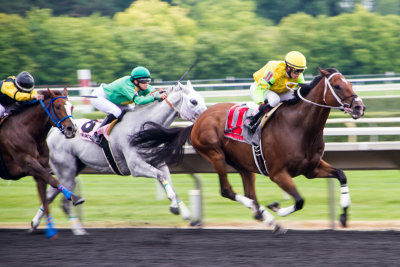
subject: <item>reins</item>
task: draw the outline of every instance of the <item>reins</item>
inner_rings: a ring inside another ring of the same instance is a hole
[[[179,109],[168,100],[168,98],[165,98],[164,101],[174,110],[184,119],[190,121],[194,122],[196,120],[187,118],[181,113],[180,109]],[[180,97],[179,105],[182,106],[183,98],[183,92]],[[155,93],[156,92],[163,91],[162,87],[151,92],[151,94]]]
[[[353,98],[352,102],[356,96],[357,98],[357,95],[350,95],[343,99],[340,99],[333,89],[331,83],[330,84],[330,79],[336,75],[340,74],[338,71],[337,73],[333,73],[329,78],[324,77],[325,79],[324,83],[325,83],[324,93],[323,98],[323,102],[326,103],[326,95],[328,88],[336,100],[340,105],[339,107],[332,106],[316,103],[307,99],[302,96],[300,92],[301,88],[297,89],[297,94],[299,98],[308,103],[321,107],[334,109],[338,109],[342,111],[344,111],[346,106],[351,106],[348,104],[342,102],[349,98],[353,96]]]
[[[51,98],[48,107],[46,107],[43,100],[39,100],[40,103],[43,108],[49,117],[56,126],[61,132],[62,133],[64,133],[64,130],[62,125],[61,124],[62,122],[68,118],[73,117],[70,115],[68,115],[61,119],[59,119],[54,110],[53,103],[53,101],[60,98],[63,99],[67,99],[67,97],[62,96],[58,96],[60,97]]]

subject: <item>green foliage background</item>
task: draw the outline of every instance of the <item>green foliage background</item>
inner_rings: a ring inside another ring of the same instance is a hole
[[[316,75],[318,67],[335,67],[345,74],[372,74],[390,72],[400,72],[400,18],[398,14],[385,11],[387,6],[393,6],[393,10],[397,10],[396,2],[384,1],[375,1],[376,12],[367,11],[362,5],[356,5],[351,9],[337,9],[336,1],[311,1],[306,7],[302,1],[294,1],[281,15],[271,16],[280,5],[272,1],[240,0],[220,1],[204,0],[200,1],[182,0],[178,1],[138,0],[128,5],[126,1],[114,1],[113,9],[109,6],[107,12],[95,9],[106,5],[94,0],[91,12],[86,12],[82,1],[64,1],[57,4],[65,7],[64,14],[60,8],[45,1],[37,1],[36,6],[25,5],[27,11],[19,14],[0,13],[0,77],[6,77],[24,70],[33,72],[38,84],[77,84],[77,69],[87,68],[92,70],[92,80],[99,83],[108,82],[128,74],[134,66],[143,65],[150,69],[156,79],[177,80],[197,58],[200,62],[187,78],[194,79],[210,79],[227,77],[248,78],[269,60],[282,59],[289,50],[298,50],[304,53],[308,60],[308,74]],[[8,3],[1,10],[21,10]]]

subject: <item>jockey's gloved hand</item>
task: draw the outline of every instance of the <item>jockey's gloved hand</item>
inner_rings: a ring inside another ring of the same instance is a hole
[[[260,112],[264,112],[268,106],[268,104],[266,103],[262,103],[264,104],[260,104],[258,109],[259,109]]]

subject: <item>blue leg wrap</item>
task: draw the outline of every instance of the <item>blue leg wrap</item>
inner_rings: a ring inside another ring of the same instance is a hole
[[[60,190],[68,200],[71,200],[72,192],[67,189],[62,185],[61,184],[58,186],[58,190]]]
[[[47,215],[46,218],[46,227],[45,234],[47,238],[50,238],[54,236],[58,233],[58,230],[55,228],[53,227],[55,226],[53,220],[52,222],[52,217],[49,215]]]

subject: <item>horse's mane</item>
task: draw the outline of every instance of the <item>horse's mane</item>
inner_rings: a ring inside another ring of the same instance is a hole
[[[320,75],[319,75],[315,77],[314,78],[310,83],[299,84],[300,88],[301,95],[304,97],[317,85],[324,76]],[[283,101],[283,103],[287,103],[289,105],[295,104],[302,100],[300,98],[297,94],[298,93],[294,93],[295,98],[289,100]],[[332,74],[338,72],[340,72],[335,68],[328,68],[324,70],[327,71]]]

